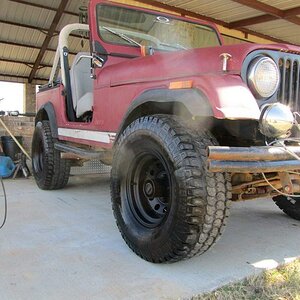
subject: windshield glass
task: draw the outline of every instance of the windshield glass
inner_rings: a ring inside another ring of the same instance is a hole
[[[142,11],[108,5],[98,5],[97,10],[98,30],[103,41],[116,44],[136,46],[140,45],[152,47],[159,50],[172,51],[195,48],[200,48],[221,45],[218,36],[214,29],[208,26],[172,18],[159,14],[150,13]]]

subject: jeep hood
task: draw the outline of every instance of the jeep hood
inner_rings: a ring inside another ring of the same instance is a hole
[[[116,86],[137,83],[159,81],[180,78],[208,75],[220,75],[225,73],[222,70],[223,61],[221,54],[226,53],[230,54],[231,58],[228,62],[228,70],[225,74],[233,74],[240,75],[243,62],[248,54],[256,50],[272,50],[297,54],[300,54],[300,47],[282,44],[272,44],[268,45],[256,44],[248,44],[244,44],[206,48],[169,52],[156,52],[154,55],[150,56],[136,58],[120,63],[103,68],[102,73],[98,78],[98,86]]]

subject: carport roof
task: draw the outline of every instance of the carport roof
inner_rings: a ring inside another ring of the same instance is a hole
[[[70,23],[78,22],[79,7],[86,5],[88,1],[82,0],[50,0],[46,2],[42,0],[2,0],[0,14],[0,81],[8,81],[27,82],[39,84],[46,82],[49,76],[53,59],[57,44],[57,35],[61,28]],[[300,11],[299,0],[260,0],[216,0],[212,1],[196,0],[152,0],[124,1],[120,0],[117,2],[139,5],[145,4],[154,6],[158,9],[169,10],[180,14],[212,21],[220,25],[221,32],[234,36],[243,37],[246,41],[250,36],[254,36],[278,43],[288,43],[300,45]],[[73,54],[81,51],[81,36],[73,36],[70,45],[70,50]]]

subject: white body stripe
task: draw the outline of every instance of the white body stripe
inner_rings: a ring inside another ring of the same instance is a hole
[[[110,132],[102,132],[96,131],[82,130],[76,129],[62,128],[58,128],[58,134],[59,136],[70,137],[78,139],[81,139],[93,141],[107,143],[111,143],[114,139],[116,135],[116,133]]]

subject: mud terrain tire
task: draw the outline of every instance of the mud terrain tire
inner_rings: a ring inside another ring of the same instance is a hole
[[[274,197],[273,200],[278,207],[286,214],[292,218],[298,220],[300,220],[300,198],[298,197],[288,197],[281,195]]]
[[[231,187],[228,175],[221,173],[207,173],[206,168],[206,149],[208,145],[214,145],[218,143],[209,132],[196,132],[189,130],[178,117],[163,115],[156,115],[139,118],[126,128],[116,143],[111,176],[111,192],[113,212],[119,229],[125,241],[133,251],[145,260],[156,263],[179,261],[207,251],[216,241],[224,229],[228,215],[231,195]]]
[[[35,178],[37,184],[41,189],[46,190],[51,190],[60,189],[66,186],[69,178],[70,170],[70,161],[65,159],[61,159],[60,152],[54,148],[54,140],[52,136],[49,121],[43,121],[37,123],[33,136],[32,145],[32,166],[33,174]]]

